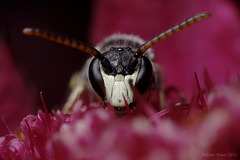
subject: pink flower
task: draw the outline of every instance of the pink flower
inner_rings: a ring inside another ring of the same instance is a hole
[[[17,137],[17,136],[13,134],[9,134],[9,135],[0,138],[0,155],[1,159],[31,159],[30,149],[28,145],[23,141]]]
[[[238,157],[240,142],[238,136],[240,133],[240,120],[239,116],[240,112],[240,85],[238,81],[236,84],[227,85],[216,87],[212,86],[208,88],[209,92],[206,92],[200,88],[197,93],[191,104],[183,104],[174,105],[169,108],[157,113],[151,108],[150,110],[146,109],[147,105],[142,103],[137,104],[137,108],[141,107],[144,111],[133,113],[127,118],[123,119],[116,118],[111,110],[103,109],[99,104],[91,103],[87,106],[79,106],[81,109],[69,115],[65,115],[58,111],[51,115],[49,113],[40,111],[37,116],[29,115],[20,124],[21,132],[18,136],[11,134],[1,138],[0,149],[0,155],[2,159],[8,159],[10,156],[13,159],[73,159],[117,159],[121,160],[140,159],[204,159],[211,159],[222,157],[233,159]],[[207,73],[205,71],[205,84],[210,84],[211,82]],[[205,110],[202,104],[206,105]]]
[[[11,157],[14,159],[31,159],[31,158],[35,159],[40,157],[44,159],[45,158],[50,154],[46,148],[46,145],[49,140],[49,136],[50,137],[55,133],[59,131],[59,129],[63,123],[70,123],[71,121],[70,116],[68,115],[64,115],[59,111],[58,111],[52,116],[48,114],[45,114],[41,111],[39,111],[37,116],[30,115],[23,119],[23,120],[20,125],[21,131],[17,138],[15,135],[9,135],[4,138],[2,136],[1,147],[1,154],[2,158],[7,159]]]

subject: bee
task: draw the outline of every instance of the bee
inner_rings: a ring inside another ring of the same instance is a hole
[[[154,88],[160,91],[162,90],[161,73],[160,67],[154,61],[155,54],[151,47],[163,40],[201,20],[212,17],[210,13],[200,13],[191,17],[145,42],[137,36],[125,34],[113,34],[95,47],[91,47],[91,46],[76,40],[69,38],[47,31],[36,28],[24,28],[23,33],[27,35],[35,36],[78,49],[79,50],[92,55],[92,56],[86,63],[82,70],[74,75],[75,82],[72,86],[72,90],[63,108],[63,112],[69,113],[75,101],[83,92],[87,87],[90,91],[91,86],[94,91],[100,98],[104,105],[109,104],[114,108],[119,117],[126,115],[126,112],[118,113],[120,111],[125,111],[127,104],[131,110],[134,110],[137,99],[135,99],[134,92],[132,91],[132,87],[136,88],[139,93],[144,94],[150,87],[150,90]]]

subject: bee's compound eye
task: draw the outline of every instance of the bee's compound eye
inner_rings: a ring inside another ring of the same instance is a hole
[[[89,68],[89,79],[92,86],[96,93],[103,99],[104,99],[105,92],[104,90],[104,86],[102,76],[100,72],[100,62],[98,58],[94,58],[91,62]]]
[[[134,57],[133,57],[129,60],[129,64],[128,69],[131,70],[129,71],[134,70],[138,63],[138,59]]]
[[[153,72],[152,65],[150,61],[147,57],[143,56],[142,59],[141,63],[141,67],[139,71],[135,86],[141,94],[143,94],[149,86],[152,80]]]
[[[108,59],[104,58],[101,62],[101,63],[103,67],[105,72],[107,73],[111,73],[112,72],[112,68],[111,64]]]

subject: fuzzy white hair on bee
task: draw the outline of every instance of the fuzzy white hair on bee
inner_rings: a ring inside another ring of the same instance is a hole
[[[35,36],[78,49],[91,55],[94,57],[90,63],[88,72],[89,80],[94,90],[103,101],[111,104],[117,112],[126,109],[127,104],[132,110],[135,104],[135,100],[131,86],[135,87],[141,94],[144,94],[152,82],[155,74],[151,60],[154,60],[154,54],[151,48],[152,46],[199,21],[211,17],[211,13],[201,13],[191,17],[171,28],[163,32],[151,39],[145,42],[137,36],[124,34],[115,34],[107,38],[95,48],[76,40],[36,28],[26,28],[23,30],[23,34]]]

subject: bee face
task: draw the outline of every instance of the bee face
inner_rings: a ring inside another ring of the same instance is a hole
[[[135,86],[142,93],[144,93],[148,86],[151,82],[153,74],[152,66],[150,61],[147,57],[143,56],[138,56],[136,52],[129,47],[111,47],[110,50],[103,53],[105,59],[101,61],[94,58],[91,63],[89,69],[89,78],[92,85],[94,89],[103,100],[108,102],[117,109],[124,108],[126,105],[133,106],[134,100],[134,96],[131,87]]]
[[[94,57],[89,66],[89,79],[95,92],[101,97],[104,102],[108,101],[117,110],[123,110],[126,104],[130,106],[134,107],[134,96],[132,91],[132,87],[136,87],[139,92],[143,94],[151,83],[153,78],[157,74],[153,73],[153,69],[151,61],[154,57],[154,53],[150,50],[152,46],[197,22],[211,17],[211,13],[201,13],[191,17],[171,28],[163,32],[144,43],[145,42],[136,36],[122,34],[114,35],[104,41],[95,48],[76,40],[36,28],[25,28],[23,31],[24,34],[31,35],[39,37],[68,46],[72,47],[92,55]],[[83,85],[76,88],[69,97],[69,99],[64,107],[65,112],[69,112],[77,96],[83,92],[85,81],[83,79],[83,82],[78,84]]]

